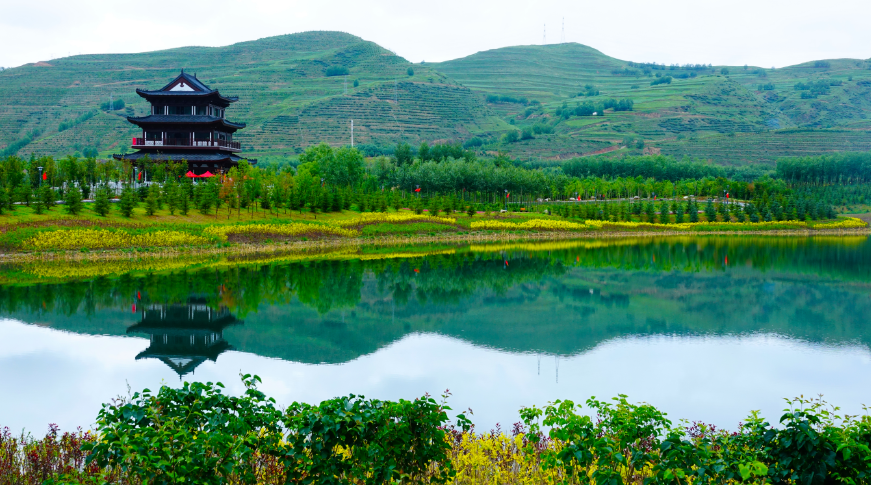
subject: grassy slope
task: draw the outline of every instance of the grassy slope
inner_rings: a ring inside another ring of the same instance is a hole
[[[650,86],[651,79],[627,62],[609,57],[594,49],[578,44],[560,44],[541,46],[519,46],[492,50],[430,66],[476,91],[539,100],[544,108],[526,119],[522,104],[500,103],[491,106],[507,119],[514,118],[517,127],[553,121],[552,112],[564,102],[573,107],[575,103],[604,98],[632,98],[635,102],[635,113],[608,113],[605,118],[574,118],[556,125],[555,134],[508,145],[495,143],[485,148],[507,150],[516,156],[564,159],[608,147],[618,147],[626,136],[643,137],[647,144],[668,154],[703,158],[726,164],[769,162],[780,156],[813,154],[850,150],[871,150],[868,116],[871,112],[871,87],[860,83],[871,79],[866,61],[847,59],[829,61],[829,67],[815,67],[813,62],[776,70],[727,66],[729,75],[721,75],[721,65],[700,72],[693,78],[673,80],[671,84]],[[842,81],[843,86],[832,86],[830,93],[813,99],[803,99],[794,84],[821,81]],[[588,84],[600,89],[600,97],[575,97]],[[667,69],[652,72],[672,76],[692,71]],[[612,72],[635,69],[639,75],[617,75]],[[759,90],[760,85],[774,84],[774,90]]]
[[[720,74],[721,65],[698,73],[696,78],[676,79],[669,85],[650,86],[650,79],[630,64],[579,44],[506,47],[443,63],[414,65],[414,77],[406,75],[411,63],[376,45],[349,34],[334,32],[305,32],[214,48],[190,47],[138,54],[72,56],[0,72],[0,150],[36,129],[42,133],[19,153],[61,155],[95,146],[103,156],[121,151],[136,132],[123,116],[128,113],[142,114],[148,106],[134,94],[135,87],[159,88],[184,67],[211,86],[241,99],[229,112],[229,117],[249,124],[238,136],[249,155],[264,158],[288,156],[323,140],[335,145],[349,142],[349,120],[355,120],[355,142],[388,145],[401,140],[416,144],[421,141],[464,140],[476,135],[494,141],[515,123],[517,127],[552,121],[556,107],[607,97],[634,99],[636,111],[572,119],[558,123],[553,134],[507,145],[495,142],[484,148],[493,152],[500,150],[525,159],[562,159],[620,148],[627,135],[644,138],[646,145],[678,157],[697,157],[725,164],[768,163],[780,156],[871,149],[868,114],[871,110],[871,84],[867,61],[846,59],[829,61],[829,67],[818,68],[813,62],[776,70],[728,66],[729,75]],[[74,127],[59,133],[58,125],[97,108],[112,95],[129,103],[127,111],[103,112]],[[525,117],[522,104],[483,102],[484,94],[502,94],[542,101],[543,108]],[[823,80],[844,82],[816,99],[802,99],[794,84]],[[344,94],[344,77],[325,77],[325,68],[336,65],[349,68],[348,93]],[[596,98],[575,97],[589,83],[602,93]],[[638,71],[638,75],[613,74],[628,68]],[[674,76],[687,70],[653,71]],[[622,149],[613,153],[640,153],[640,149]],[[757,90],[761,84],[773,84],[774,90]]]
[[[324,140],[337,145],[350,141],[349,119],[355,119],[355,142],[392,144],[402,137],[412,142],[437,139],[466,138],[471,133],[505,125],[483,103],[477,95],[428,68],[417,66],[413,77],[406,75],[411,63],[376,45],[349,34],[334,32],[309,32],[268,38],[216,48],[191,47],[137,54],[75,56],[10,69],[0,73],[0,149],[20,139],[33,129],[43,133],[18,153],[62,155],[88,147],[97,147],[103,155],[119,152],[136,131],[124,118],[124,114],[143,114],[149,106],[135,94],[135,88],[158,88],[176,76],[181,68],[194,73],[209,86],[241,99],[228,110],[228,118],[249,124],[237,137],[251,156],[287,155]],[[101,113],[75,127],[59,133],[57,125],[97,108],[111,96],[125,100],[129,110]],[[348,67],[346,96],[344,76],[325,77],[325,69],[330,66]],[[354,79],[359,80],[359,87],[353,88]]]

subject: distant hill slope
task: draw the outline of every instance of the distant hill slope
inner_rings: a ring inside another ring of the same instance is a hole
[[[176,76],[181,68],[194,73],[210,87],[241,99],[228,110],[228,118],[249,124],[237,137],[248,155],[260,156],[296,154],[302,147],[322,141],[338,144],[350,143],[350,119],[355,121],[355,142],[389,145],[403,139],[416,144],[424,140],[469,138],[471,134],[508,125],[489,110],[478,95],[426,67],[416,66],[371,42],[340,32],[308,32],[256,40],[217,48],[189,47],[137,54],[75,56],[32,64],[0,72],[0,152],[21,145],[19,153],[62,155],[94,147],[102,153],[120,152],[136,131],[123,116],[143,113],[149,106],[134,93],[136,88],[158,88]],[[127,103],[123,111],[104,111],[99,107],[111,98]],[[328,67],[346,68],[349,75],[326,76]],[[62,123],[75,125],[59,132]],[[89,113],[97,114],[76,124]],[[406,71],[413,66],[413,77]]]
[[[356,142],[387,147],[401,141],[411,143],[481,139],[482,151],[549,163],[590,154],[659,153],[706,159],[723,164],[769,163],[781,156],[871,150],[871,62],[851,59],[815,61],[776,70],[745,66],[667,66],[635,63],[610,57],[592,48],[575,43],[505,47],[442,63],[413,64],[376,44],[341,32],[305,32],[213,48],[191,47],[136,54],[88,55],[50,60],[0,72],[0,153],[64,155],[95,148],[103,156],[126,149],[131,137],[137,133],[124,116],[143,113],[148,107],[135,93],[136,88],[160,88],[183,67],[210,86],[241,99],[228,110],[228,118],[249,124],[237,136],[247,155],[258,158],[287,157],[323,140],[335,145],[350,143],[350,120],[354,120]],[[607,99],[632,99],[633,111],[597,110],[596,116],[558,115],[586,103],[600,104]],[[525,129],[534,137],[509,143],[502,134]],[[110,99],[125,101],[125,109],[114,111],[99,108]],[[326,76],[330,67],[347,69],[348,75]],[[654,84],[668,77],[671,83]]]
[[[852,150],[871,150],[871,62],[849,59],[810,62],[777,70],[745,66],[668,66],[637,63],[615,59],[587,46],[572,43],[538,46],[519,46],[496,49],[429,66],[481,94],[543,102],[542,108],[501,100],[489,104],[519,129],[545,123],[553,125],[554,133],[510,144],[494,142],[484,148],[506,150],[520,157],[561,159],[626,146],[626,138],[643,139],[645,147],[668,154],[704,158],[727,164],[771,161],[780,156],[812,154]],[[607,112],[605,117],[572,116],[555,124],[557,107],[571,108],[588,101],[595,103],[607,98],[634,100],[634,112]],[[671,76],[671,83],[652,85],[652,81]],[[599,95],[584,96],[588,91]]]

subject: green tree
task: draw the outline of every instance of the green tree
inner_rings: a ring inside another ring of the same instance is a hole
[[[164,196],[167,202],[167,208],[171,216],[179,209],[179,202],[177,193],[178,191],[178,186],[173,182],[168,182],[163,186],[164,192]]]
[[[38,205],[40,205],[42,210],[49,211],[54,207],[55,203],[55,195],[53,190],[47,183],[40,188],[39,192],[39,196]]]
[[[67,190],[64,202],[64,208],[67,213],[73,215],[78,215],[81,211],[83,207],[82,194],[77,186],[73,186]]]
[[[699,222],[699,217],[697,204],[692,199],[688,201],[687,207],[687,211],[689,216],[689,222],[694,223]]]
[[[182,215],[187,216],[190,210],[190,198],[187,192],[186,187],[182,186],[176,190],[176,195],[178,202],[179,211]]]
[[[158,195],[159,188],[156,184],[152,184],[149,189],[146,197],[145,204],[145,211],[148,216],[153,216],[158,209],[159,193]]]
[[[679,204],[675,202],[673,205],[674,207],[675,219],[675,223],[680,224],[685,222],[685,215],[684,208],[683,204]]]
[[[410,165],[413,161],[413,156],[411,146],[405,143],[398,143],[394,149],[393,157],[392,158],[395,165],[399,166]]]
[[[653,203],[648,201],[645,206],[645,212],[647,220],[647,222],[652,223],[656,221],[654,221],[655,213],[655,208],[653,204]]]
[[[105,185],[101,185],[97,190],[95,196],[94,207],[93,205],[94,212],[101,216],[105,217],[109,213],[110,209],[110,196],[109,189]]]
[[[704,211],[707,222],[711,222],[716,221],[716,209],[713,203],[712,199],[708,198]]]
[[[134,209],[138,206],[138,197],[132,186],[128,182],[122,191],[119,202],[119,208],[123,216],[127,218],[132,217]]]
[[[407,71],[407,75],[409,76],[413,76],[414,75],[414,71],[412,67],[408,67]]]

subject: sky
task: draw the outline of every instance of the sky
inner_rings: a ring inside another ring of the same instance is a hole
[[[622,60],[671,64],[700,63],[778,67],[819,59],[871,57],[871,31],[865,23],[871,11],[871,2],[850,0],[809,1],[733,0],[613,0],[593,2],[582,0],[544,0],[530,1],[494,0],[422,2],[403,0],[234,0],[151,2],[119,0],[0,0],[0,66],[9,67],[78,54],[142,52],[184,46],[220,46],[271,36],[314,30],[334,30],[347,32],[382,45],[413,62],[438,62],[504,46],[567,42],[583,43]]]

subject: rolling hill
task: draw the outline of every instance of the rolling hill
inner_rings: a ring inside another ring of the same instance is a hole
[[[501,100],[490,106],[519,128],[547,122],[555,133],[501,147],[519,157],[562,159],[584,153],[583,147],[620,148],[627,138],[642,139],[649,152],[709,159],[722,164],[765,163],[782,156],[871,150],[871,61],[849,59],[815,61],[780,69],[768,69],[746,66],[670,66],[622,61],[580,44],[556,44],[552,45],[507,47],[478,53],[465,58],[429,65],[472,90]],[[634,111],[606,112],[606,116],[571,116],[554,125],[556,109],[604,99],[633,99]],[[511,102],[511,98],[526,98],[529,104]],[[654,84],[669,77],[669,83]]]
[[[103,155],[120,152],[136,131],[124,116],[144,113],[149,106],[135,94],[135,89],[161,87],[183,68],[216,90],[241,98],[228,112],[228,118],[249,124],[237,137],[251,156],[288,156],[299,152],[302,147],[325,141],[334,144],[350,143],[350,119],[355,120],[355,141],[390,146],[400,139],[415,143],[425,140],[468,138],[470,133],[493,130],[508,125],[486,106],[481,97],[425,66],[413,66],[414,74],[408,75],[409,62],[370,42],[348,34],[333,32],[310,32],[256,40],[219,48],[188,47],[140,54],[104,55],[83,55],[36,63],[0,72],[0,151],[17,148],[20,155],[38,154],[61,155],[94,147]],[[126,108],[116,111],[100,110],[100,105],[110,100],[124,99]],[[348,71],[346,75],[327,76],[330,67]],[[59,131],[62,123],[74,126]]]
[[[483,151],[546,162],[599,153],[659,153],[713,160],[721,164],[769,163],[781,156],[871,150],[871,61],[846,59],[810,62],[777,70],[746,66],[669,66],[623,61],[576,43],[501,48],[442,63],[413,64],[376,44],[342,32],[305,32],[213,48],[189,47],[137,54],[81,55],[35,63],[0,72],[0,153],[63,155],[95,150],[104,156],[122,151],[136,131],[123,117],[144,112],[148,106],[135,93],[136,88],[159,88],[184,68],[212,87],[241,99],[228,112],[228,118],[249,124],[237,137],[250,157],[285,159],[322,140],[337,145],[350,143],[350,119],[354,120],[356,143],[388,148],[401,140],[408,143],[481,140]],[[632,99],[633,111],[598,110],[595,117],[571,111],[587,102],[600,106],[605,99]],[[536,134],[530,139],[508,142],[501,135],[523,129]],[[124,100],[124,109],[107,110],[108,100]]]

